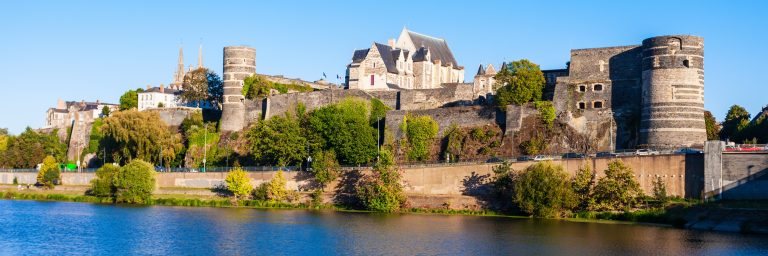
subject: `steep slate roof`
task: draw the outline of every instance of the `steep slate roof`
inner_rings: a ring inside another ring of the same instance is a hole
[[[427,48],[423,47],[421,47],[416,50],[413,56],[413,61],[415,62],[424,61],[428,61],[426,58],[426,56],[429,51]]]
[[[382,44],[377,43],[373,43],[379,52],[387,70],[390,73],[397,74],[398,72],[395,61],[392,54],[392,49],[390,46]]]
[[[403,52],[404,59],[406,59],[407,60],[409,55],[409,51],[405,49],[394,49],[393,51],[392,49],[392,54],[393,60],[397,61],[399,58],[400,52]]]
[[[407,31],[410,38],[413,43],[417,48],[422,46],[428,48],[431,52],[431,56],[433,60],[437,59],[441,60],[443,66],[448,66],[448,63],[452,63],[454,67],[459,67],[453,55],[444,39],[435,38],[430,36],[424,35],[411,31]]]
[[[485,75],[486,73],[482,64],[480,64],[476,75]]]
[[[367,55],[370,49],[369,47],[368,49],[356,50],[355,51],[352,59],[353,63],[359,63],[363,61]]]
[[[177,90],[169,88],[164,88],[164,94],[181,94],[182,92],[181,90]],[[159,93],[161,92],[160,87],[153,87],[149,89],[138,93]]]

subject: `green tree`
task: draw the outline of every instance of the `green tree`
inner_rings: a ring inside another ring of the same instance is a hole
[[[170,128],[163,122],[158,113],[154,112],[141,112],[134,110],[115,112],[109,117],[104,119],[104,123],[102,129],[104,136],[100,144],[103,147],[99,150],[107,150],[108,160],[110,156],[114,162],[122,163],[126,163],[135,159],[139,159],[159,164],[161,160],[165,163],[172,161],[183,146],[181,143],[181,136],[178,134],[171,133]]]
[[[104,106],[101,111],[101,117],[107,117],[109,116],[111,111],[110,107],[106,106]]]
[[[207,69],[203,68],[199,68],[187,73],[184,77],[183,86],[184,90],[180,97],[184,101],[189,103],[193,103],[199,107],[200,103],[208,98],[208,90]]]
[[[572,187],[573,191],[576,196],[577,204],[579,210],[590,210],[595,203],[593,196],[593,190],[595,183],[595,179],[596,175],[589,164],[585,161],[583,165],[578,169],[576,174],[572,180]]]
[[[115,201],[119,203],[129,203],[136,204],[149,203],[155,188],[155,172],[153,166],[149,163],[142,160],[136,159],[126,165],[121,167],[115,178]]]
[[[107,164],[96,170],[95,174],[96,176],[91,182],[90,194],[99,197],[114,197],[117,190],[115,183],[117,175],[120,171],[120,167],[112,164]]]
[[[494,174],[493,183],[493,190],[499,198],[512,198],[514,194],[514,185],[516,176],[514,171],[511,166],[511,162],[505,161],[504,162],[492,168]]]
[[[144,90],[140,88],[139,88],[135,90],[130,90],[126,92],[120,97],[119,102],[120,110],[127,110],[131,109],[138,108],[138,94],[139,92],[143,92]]]
[[[534,164],[525,169],[515,180],[514,187],[514,202],[517,203],[521,210],[531,215],[539,217],[559,217],[576,206],[576,198],[571,188],[571,184],[567,174],[563,171],[562,166],[555,165],[548,161]]]
[[[250,178],[249,178],[247,173],[240,168],[236,167],[228,173],[225,179],[226,184],[229,191],[232,192],[236,199],[241,199],[251,194],[253,187],[250,182]]]
[[[60,171],[58,163],[54,157],[49,155],[45,157],[37,175],[37,183],[42,185],[48,188],[52,188],[56,185],[60,183]]]
[[[456,124],[451,124],[445,133],[444,144],[444,154],[445,158],[454,161],[458,161],[460,157],[461,159],[464,142],[466,135],[462,130],[460,130]]]
[[[0,128],[0,156],[6,149],[7,151],[8,143],[10,137],[8,133],[7,128]]]
[[[6,150],[0,152],[2,162],[0,166],[4,166],[12,168],[32,168],[43,161],[46,156],[52,156],[59,162],[64,161],[67,148],[66,144],[59,141],[57,134],[59,130],[55,130],[50,133],[37,132],[28,127],[27,129],[18,136],[8,136]]]
[[[553,103],[550,101],[538,101],[534,103],[534,105],[539,113],[540,118],[542,122],[547,126],[545,127],[551,128],[553,125],[554,121],[556,117],[555,110]]]
[[[521,105],[533,101],[537,101],[541,100],[545,84],[545,79],[539,65],[533,63],[526,59],[522,59],[509,64],[509,69],[498,72],[495,76],[497,90],[496,93],[496,102],[498,106],[505,106],[511,104],[516,104]]]
[[[207,70],[206,75],[208,86],[208,93],[207,100],[211,105],[215,106],[219,109],[221,109],[221,103],[223,103],[223,82],[220,76],[211,70]]]
[[[320,190],[324,190],[327,185],[338,178],[340,171],[340,166],[333,150],[329,150],[327,151],[322,151],[316,154],[314,161],[312,162],[312,166],[311,171],[314,175],[315,179],[321,186]]]
[[[371,108],[369,102],[354,98],[347,98],[338,103],[319,108],[311,112],[308,121],[307,126],[310,134],[315,137],[316,143],[321,144],[323,149],[334,149],[340,163],[354,165],[370,163],[376,157],[377,151],[377,130],[370,125],[370,112]]]
[[[414,116],[406,115],[401,126],[401,128],[405,134],[409,145],[408,158],[412,160],[424,160],[428,158],[430,147],[436,137],[439,130],[439,127],[436,121],[429,116]]]
[[[719,135],[721,128],[719,124],[716,120],[715,118],[710,111],[705,111],[704,114],[705,124],[706,126],[707,140],[718,140],[720,139]]]
[[[399,210],[406,201],[406,197],[401,184],[401,175],[398,169],[394,168],[394,160],[392,154],[386,150],[382,150],[380,154],[379,160],[374,166],[371,174],[363,176],[356,187],[356,191],[357,197],[365,208],[373,211],[386,212],[394,212]]]
[[[372,98],[370,102],[371,108],[370,120],[370,124],[375,126],[377,125],[381,125],[378,123],[386,117],[386,112],[390,110],[391,109],[380,100],[375,98]]]
[[[308,143],[302,132],[299,122],[296,117],[289,114],[283,116],[276,116],[266,120],[260,121],[248,131],[248,138],[250,142],[251,152],[256,160],[260,164],[286,166],[293,164],[299,164],[306,158],[307,154],[306,148]]]
[[[654,199],[655,199],[663,203],[668,201],[667,191],[666,188],[666,184],[662,178],[660,177],[656,177],[656,179],[652,182],[653,188]]]
[[[735,141],[740,142],[745,138],[739,133],[742,131],[748,126],[750,118],[750,114],[742,107],[738,105],[734,105],[730,107],[730,108],[723,123],[722,128],[720,132],[720,139],[725,140],[730,139],[731,141]]]
[[[268,182],[262,183],[258,188],[253,191],[254,198],[261,200],[266,200],[276,202],[292,201],[298,194],[294,191],[289,191],[286,187],[286,183],[287,183],[282,170],[278,170],[274,175],[272,179]]]
[[[605,176],[599,179],[594,189],[594,197],[598,208],[604,210],[628,210],[635,206],[643,195],[643,193],[637,181],[631,168],[627,166],[620,160],[615,160],[609,163],[608,167],[605,171]]]

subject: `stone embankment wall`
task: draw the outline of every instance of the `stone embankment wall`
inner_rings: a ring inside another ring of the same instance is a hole
[[[439,126],[439,130],[438,137],[442,137],[445,131],[454,124],[459,128],[466,128],[479,127],[489,125],[498,126],[503,130],[505,134],[510,134],[520,129],[523,119],[528,116],[538,114],[537,110],[528,106],[508,105],[505,111],[498,110],[496,107],[480,106],[463,106],[421,110],[402,110],[388,111],[386,115],[386,122],[385,127],[394,135],[396,139],[402,138],[403,135],[400,127],[406,115],[410,114],[416,116],[429,116],[437,122]]]
[[[193,113],[202,111],[200,109],[190,108],[185,108],[163,108],[147,110],[149,111],[158,113],[162,121],[169,126],[176,127],[180,126],[184,119],[192,115]]]
[[[729,200],[768,200],[768,152],[724,152],[724,142],[718,141],[708,141],[705,146],[704,197],[708,198],[712,197]]]
[[[403,168],[403,180],[406,193],[410,195],[429,197],[433,201],[441,198],[454,200],[473,201],[468,196],[475,196],[488,189],[493,177],[492,168],[497,164],[467,164],[461,165],[411,166]],[[664,155],[660,156],[648,156],[620,157],[622,161],[632,168],[641,186],[646,194],[651,194],[653,187],[652,182],[658,177],[665,181],[669,195],[691,198],[698,198],[703,188],[700,184],[702,179],[703,159],[700,155]],[[176,188],[197,189],[210,189],[223,185],[227,173],[216,172],[206,173],[157,173],[156,178],[158,187],[164,189]],[[566,172],[572,175],[586,162],[590,164],[596,172],[598,179],[603,176],[609,162],[614,159],[608,158],[555,160],[555,164],[562,165]],[[301,190],[308,190],[312,184],[311,173],[295,172],[284,172],[288,189]],[[91,173],[62,173],[62,181],[64,185],[88,186],[95,175]],[[18,177],[19,184],[34,183],[37,173],[0,173],[0,184],[11,184],[14,177]],[[276,172],[249,172],[252,184],[257,185],[272,179]],[[522,170],[536,162],[512,163],[513,170]],[[338,184],[333,182],[329,187],[336,188]]]

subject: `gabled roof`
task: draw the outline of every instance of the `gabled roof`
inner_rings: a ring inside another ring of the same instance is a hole
[[[383,61],[388,72],[391,73],[397,74],[398,72],[395,61],[392,54],[392,49],[390,46],[382,44],[376,43],[374,43],[374,45],[377,49]]]
[[[489,75],[495,75],[497,73],[492,64],[488,64],[487,69],[486,67],[485,73]]]
[[[443,39],[433,37],[421,34],[405,29],[409,37],[415,48],[426,47],[431,53],[432,60],[440,60],[443,66],[448,66],[449,63],[453,64],[454,67],[459,67],[459,66],[447,44],[447,42]]]
[[[428,61],[426,57],[428,55],[429,51],[430,50],[424,47],[422,47],[417,49],[413,56],[413,61],[415,62],[424,61]]]
[[[363,61],[367,55],[370,49],[369,47],[368,49],[356,50],[355,51],[352,59],[353,63],[359,63]]]

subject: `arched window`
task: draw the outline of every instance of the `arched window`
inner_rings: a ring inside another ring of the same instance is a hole
[[[596,101],[594,102],[593,103],[593,108],[598,109],[603,108],[603,102],[601,101]]]
[[[602,91],[603,89],[603,85],[601,84],[596,84],[594,85],[593,86],[593,91]]]

